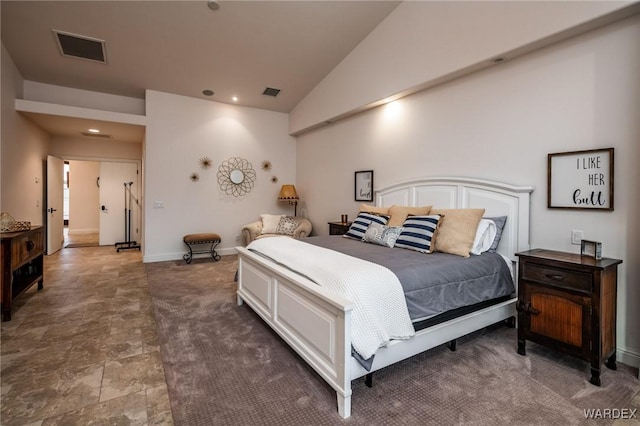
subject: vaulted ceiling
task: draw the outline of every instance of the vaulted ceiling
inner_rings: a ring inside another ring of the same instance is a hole
[[[0,5],[2,42],[25,80],[143,99],[146,89],[287,113],[308,93],[363,39],[401,2],[395,1],[164,1],[3,1]],[[53,30],[104,41],[106,64],[62,55]],[[79,136],[89,128],[88,120],[25,112],[28,117],[52,136]],[[145,131],[140,126],[103,122],[113,141],[141,142]],[[280,89],[276,97],[263,95],[266,88]],[[211,96],[203,95],[205,89],[214,92]]]
[[[233,104],[232,96],[238,97],[237,104],[288,113],[312,89],[364,38],[398,5],[396,1],[219,1],[217,10],[209,9],[207,1],[3,1],[1,5],[1,26],[2,40],[24,79],[51,84],[132,97],[143,98],[145,89],[149,89]],[[75,34],[105,41],[107,64],[62,56],[52,30]],[[282,90],[275,98],[261,94],[266,87]],[[208,97],[201,93],[208,88],[215,95]]]

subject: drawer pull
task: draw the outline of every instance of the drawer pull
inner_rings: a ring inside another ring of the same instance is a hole
[[[541,312],[540,311],[532,307],[531,306],[530,302],[525,302],[521,301],[517,303],[516,308],[517,311],[520,312],[528,313],[533,315],[537,315]]]
[[[563,281],[565,277],[564,275],[560,274],[545,274],[546,277],[552,280],[559,281]]]
[[[26,242],[26,247],[27,251],[32,251],[35,247],[35,243],[33,241],[29,240],[27,241]]]

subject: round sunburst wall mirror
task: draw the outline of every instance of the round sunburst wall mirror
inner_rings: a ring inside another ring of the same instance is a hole
[[[236,197],[245,195],[250,192],[253,187],[255,182],[256,174],[250,162],[239,157],[232,157],[227,160],[223,161],[218,170],[217,177],[220,188],[225,193]]]

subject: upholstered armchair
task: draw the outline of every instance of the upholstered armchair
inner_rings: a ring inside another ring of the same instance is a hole
[[[312,224],[308,219],[301,217],[296,217],[281,215],[277,215],[263,214],[259,220],[243,226],[242,230],[242,234],[245,245],[247,245],[251,242],[256,239],[267,237],[287,235],[297,239],[308,237],[312,230]]]

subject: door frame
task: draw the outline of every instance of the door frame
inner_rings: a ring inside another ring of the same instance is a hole
[[[142,243],[144,240],[144,216],[145,218],[144,209],[144,201],[145,193],[144,176],[143,163],[142,159],[126,159],[120,158],[98,157],[88,156],[66,155],[58,157],[65,161],[82,161],[105,162],[134,163],[137,165],[139,172],[139,185],[140,191],[139,195],[140,209],[140,241],[137,243],[141,244],[141,252],[144,253],[144,244]],[[45,206],[47,201],[45,198]]]
[[[64,159],[60,157],[48,154],[46,162],[45,199],[45,218],[44,222],[46,226],[46,254],[51,255],[62,249],[64,245],[64,219],[63,215],[64,195]],[[53,159],[61,164],[59,178],[54,180],[59,181],[60,185],[59,190],[51,191],[53,187],[52,171]],[[53,205],[50,201],[53,195],[58,195],[59,191],[59,199],[54,200]],[[51,234],[55,231],[56,235]],[[60,241],[56,240],[60,237]],[[57,206],[57,209],[52,208]],[[59,228],[59,235],[57,232]]]

